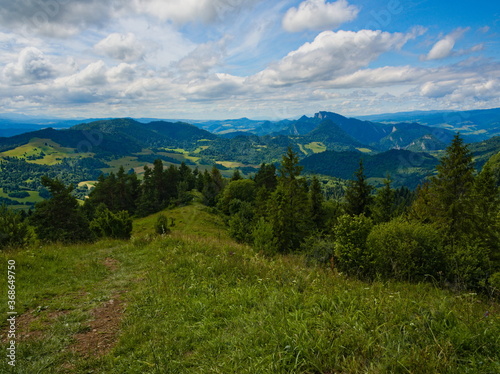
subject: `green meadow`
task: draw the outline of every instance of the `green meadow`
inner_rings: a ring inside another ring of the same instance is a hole
[[[259,373],[500,373],[500,308],[497,302],[472,293],[458,293],[436,287],[433,283],[415,284],[376,281],[364,282],[350,278],[329,268],[309,264],[302,255],[279,255],[269,258],[244,245],[237,244],[229,238],[220,218],[198,203],[162,212],[175,223],[169,236],[154,235],[155,215],[135,220],[133,236],[129,241],[104,240],[93,244],[35,246],[27,249],[0,252],[4,276],[0,278],[1,300],[0,313],[7,317],[7,260],[16,260],[17,355],[15,368],[10,367],[4,354],[0,362],[0,373]],[[3,317],[1,338],[2,352],[7,348],[7,320]]]

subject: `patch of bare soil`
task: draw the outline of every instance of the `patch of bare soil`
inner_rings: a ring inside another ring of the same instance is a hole
[[[62,316],[70,312],[65,310],[60,311],[30,310],[16,317],[16,341],[42,340],[45,332],[49,325],[53,323]],[[2,331],[0,337],[0,341],[5,344],[8,341],[7,336],[7,331]]]
[[[119,329],[124,309],[124,302],[116,295],[114,297],[102,305],[96,308],[92,312],[93,319],[90,322],[89,329],[84,332],[75,335],[76,342],[69,348],[83,356],[102,356],[109,352],[113,347],[116,341],[116,337]]]
[[[113,258],[109,257],[105,258],[105,259],[103,263],[106,268],[111,271],[115,271],[118,267],[119,265],[119,261]]]

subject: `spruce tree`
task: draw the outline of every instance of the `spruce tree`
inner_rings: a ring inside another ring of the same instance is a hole
[[[243,178],[239,170],[240,169],[235,169],[231,178],[231,181],[235,181],[238,180],[243,179]]]
[[[320,182],[316,175],[312,179],[311,184],[309,190],[309,208],[310,218],[315,229],[322,230],[324,227],[325,223],[324,200],[324,196],[322,191]]]
[[[491,253],[500,258],[500,227],[497,226],[497,215],[500,211],[500,191],[496,184],[494,175],[488,164],[483,167],[481,172],[475,179],[472,191],[472,200],[474,211],[474,228],[476,233],[480,233],[481,240],[491,249]]]
[[[393,216],[395,201],[395,191],[391,187],[391,182],[390,176],[386,176],[388,177],[384,180],[384,187],[380,188],[375,196],[374,201],[372,212],[374,222],[376,223],[389,222]]]
[[[137,214],[142,217],[146,216],[155,212],[158,206],[156,199],[155,186],[152,173],[152,169],[146,165],[144,167],[144,174],[143,179],[140,190],[140,195],[138,207]]]
[[[299,178],[302,168],[299,164],[298,156],[289,148],[283,159],[280,170],[280,174],[276,191],[271,195],[269,219],[273,230],[274,240],[277,250],[281,252],[289,252],[298,249],[307,235],[307,232],[311,227],[308,215],[308,195],[304,184]]]
[[[89,223],[87,219],[80,209],[77,199],[71,193],[73,190],[73,185],[65,186],[63,182],[57,179],[53,179],[43,176],[41,180],[42,185],[48,188],[52,197],[35,205],[35,210],[29,220],[34,227],[38,238],[41,240],[51,242],[60,241],[65,243],[91,240],[92,236],[89,227]]]
[[[416,200],[412,207],[412,216],[417,218],[423,222],[427,222],[435,224],[444,236],[446,243],[452,245],[472,232],[474,220],[474,206],[472,198],[472,194],[474,183],[474,171],[472,155],[458,133],[454,138],[437,168],[437,174],[425,188],[420,189]]]
[[[368,183],[364,174],[363,160],[360,158],[359,168],[354,175],[356,180],[351,180],[349,184],[345,195],[346,203],[346,211],[349,215],[354,216],[363,214],[368,217],[371,213],[370,209],[370,205],[372,201],[372,195],[371,197],[372,187]]]
[[[276,168],[273,164],[269,164],[263,163],[260,167],[255,176],[254,179],[258,188],[263,186],[270,190],[274,190],[277,185]]]

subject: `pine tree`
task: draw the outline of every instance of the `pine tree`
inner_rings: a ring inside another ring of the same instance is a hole
[[[482,171],[475,179],[472,191],[472,201],[474,209],[474,228],[476,233],[481,233],[480,237],[491,250],[493,254],[497,253],[497,256],[500,256],[500,233],[496,223],[497,215],[500,211],[500,191],[496,184],[494,175],[489,165],[485,165]]]
[[[235,181],[238,180],[243,179],[243,178],[239,170],[240,169],[235,169],[231,178],[231,181]]]
[[[144,174],[143,179],[140,190],[140,195],[138,207],[137,214],[142,217],[146,216],[155,212],[158,207],[157,203],[156,198],[155,186],[152,173],[152,169],[146,165],[144,167]]]
[[[40,240],[52,242],[59,241],[67,243],[71,242],[88,241],[92,239],[88,220],[82,212],[79,207],[78,201],[72,195],[73,185],[65,186],[62,181],[44,176],[41,180],[42,185],[48,188],[52,196],[51,198],[36,204],[34,213],[30,218],[30,223],[34,226],[36,234]]]
[[[272,227],[276,249],[281,252],[289,252],[298,249],[305,238],[311,226],[308,215],[308,197],[305,185],[299,178],[302,167],[298,165],[299,161],[297,155],[289,148],[286,155],[284,155],[280,170],[280,176],[276,190],[272,195],[270,201],[270,207],[269,220]]]
[[[474,170],[471,152],[457,133],[437,168],[437,175],[433,177],[427,187],[420,189],[416,200],[412,207],[411,215],[423,222],[434,223],[445,237],[447,244],[453,244],[461,238],[469,235],[473,227],[474,213],[472,194],[474,183]]]
[[[274,190],[277,185],[276,168],[273,164],[269,164],[263,163],[260,167],[255,176],[254,179],[258,188],[263,186],[270,190]]]
[[[346,203],[346,212],[352,216],[364,214],[367,218],[371,214],[370,207],[372,200],[371,192],[372,188],[367,182],[364,173],[363,159],[360,159],[359,168],[354,175],[357,179],[350,181],[350,182],[345,195]]]
[[[324,197],[319,179],[315,175],[311,181],[311,185],[309,189],[309,209],[310,217],[315,229],[322,230],[325,224],[325,213],[323,205],[324,203]]]
[[[391,187],[391,181],[390,176],[386,176],[388,177],[384,181],[384,186],[378,190],[376,195],[374,199],[373,210],[372,208],[373,219],[375,223],[379,223],[386,222],[390,221],[393,216],[395,207],[395,191]]]
[[[218,196],[224,187],[224,181],[220,172],[214,165],[211,170],[211,172],[205,171],[203,181],[203,191],[202,189],[203,199],[204,203],[209,206],[215,206],[218,200]]]

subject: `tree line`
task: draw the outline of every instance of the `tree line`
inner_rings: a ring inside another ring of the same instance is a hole
[[[69,242],[94,240],[102,237],[129,238],[132,230],[132,217],[143,217],[170,207],[190,203],[197,190],[202,202],[224,217],[230,234],[237,241],[250,244],[257,250],[269,255],[300,252],[310,261],[326,264],[348,275],[366,279],[394,279],[410,281],[432,280],[444,284],[483,290],[500,289],[500,195],[493,173],[486,165],[480,173],[475,173],[471,153],[458,134],[447,149],[433,177],[413,193],[406,188],[393,189],[388,175],[383,187],[375,191],[366,180],[362,161],[342,198],[326,199],[322,182],[315,176],[307,178],[302,175],[297,154],[289,147],[279,167],[263,163],[253,177],[244,179],[237,169],[230,179],[224,178],[216,167],[202,172],[185,165],[164,167],[158,158],[151,167],[145,166],[143,181],[133,172],[126,173],[122,167],[116,174],[101,175],[82,207],[72,195],[73,186],[67,186],[60,180],[42,177],[41,182],[50,192],[50,198],[36,205],[33,214],[25,219],[4,207],[0,212],[0,246],[24,245],[31,236],[40,240]],[[168,233],[168,223],[164,216],[160,216],[156,225],[158,233]]]
[[[341,199],[325,201],[320,182],[315,176],[308,181],[302,177],[297,155],[289,148],[276,175],[272,165],[263,165],[253,179],[231,181],[222,191],[216,206],[226,217],[231,235],[237,240],[251,244],[257,249],[269,254],[297,252],[305,253],[309,260],[327,264],[346,274],[364,279],[394,279],[418,282],[428,280],[450,285],[481,290],[500,290],[500,195],[494,175],[487,164],[480,173],[475,172],[472,154],[457,134],[436,169],[436,174],[412,194],[406,189],[392,189],[390,177],[385,180],[384,186],[375,191],[366,180],[362,162]]]

